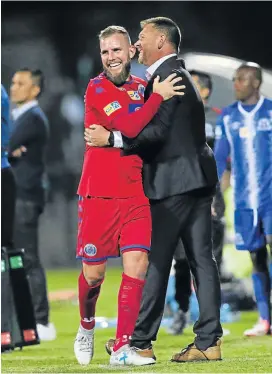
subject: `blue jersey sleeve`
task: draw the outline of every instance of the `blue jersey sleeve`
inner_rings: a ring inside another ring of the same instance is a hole
[[[9,100],[8,95],[3,85],[1,85],[1,143],[3,147],[7,147],[9,139]]]
[[[226,133],[225,127],[226,113],[223,111],[221,115],[218,117],[216,125],[215,135],[216,137],[214,149],[215,160],[216,160],[219,179],[220,181],[226,168],[227,162],[230,152],[230,146]]]

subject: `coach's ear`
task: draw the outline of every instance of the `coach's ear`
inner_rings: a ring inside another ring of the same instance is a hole
[[[129,54],[131,60],[135,55],[136,51],[136,47],[133,45],[132,44],[129,48]]]

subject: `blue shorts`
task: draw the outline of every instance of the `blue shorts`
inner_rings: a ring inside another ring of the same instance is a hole
[[[266,244],[266,235],[272,235],[272,206],[259,208],[255,211],[251,209],[236,209],[234,212],[235,240],[235,245],[238,250],[243,250],[254,251],[262,247]]]

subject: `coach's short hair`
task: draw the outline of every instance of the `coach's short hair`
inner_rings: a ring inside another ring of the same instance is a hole
[[[130,44],[131,44],[131,41],[130,36],[128,32],[125,28],[121,26],[112,25],[100,31],[99,36],[98,34],[99,40],[104,39],[112,35],[117,34],[122,34],[126,36]]]
[[[40,69],[32,70],[30,68],[26,67],[23,68],[16,71],[19,72],[26,72],[30,73],[33,84],[39,87],[40,89],[40,91],[38,95],[36,96],[38,97],[41,95],[44,90],[44,75],[42,71]]]
[[[180,29],[176,23],[172,20],[170,18],[164,17],[154,17],[142,21],[140,22],[141,28],[143,28],[148,24],[152,24],[157,29],[165,33],[168,40],[175,48],[175,49],[178,53],[179,51],[181,40],[181,33]]]

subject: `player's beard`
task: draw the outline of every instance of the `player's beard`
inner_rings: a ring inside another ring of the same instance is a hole
[[[104,73],[109,80],[117,86],[120,86],[124,84],[130,74],[131,68],[131,61],[129,60],[124,66],[120,74],[115,76],[111,74],[111,73],[109,70],[104,68]]]

